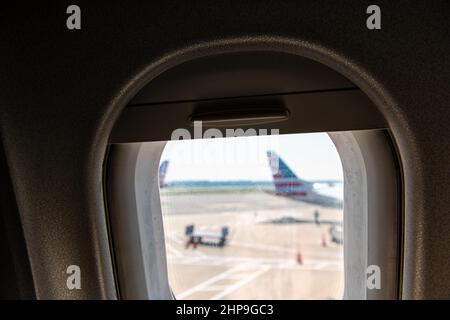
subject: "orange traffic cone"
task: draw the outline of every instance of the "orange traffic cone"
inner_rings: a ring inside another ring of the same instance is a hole
[[[327,247],[327,243],[326,238],[324,234],[322,234],[321,243],[322,247]]]
[[[298,251],[296,257],[297,264],[301,265],[303,264],[302,255],[300,251]]]

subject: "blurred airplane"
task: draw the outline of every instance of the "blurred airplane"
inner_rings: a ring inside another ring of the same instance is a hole
[[[169,162],[167,159],[160,164],[159,171],[159,184],[160,188],[163,188],[167,186],[165,182],[165,178],[167,171],[169,163]]]
[[[332,186],[342,182],[333,180],[307,181],[297,177],[296,175],[280,157],[274,151],[268,151],[267,155],[272,173],[275,190],[265,191],[279,196],[283,196],[297,201],[301,201],[307,203],[315,204],[327,207],[342,208],[343,204],[342,198],[325,194],[321,189],[314,187],[318,184],[326,184]]]
[[[169,164],[169,160],[164,160],[161,164],[159,170],[159,185],[161,189],[171,189],[189,193],[196,192],[225,191],[229,190],[233,191],[246,190],[259,190],[279,196],[283,196],[293,200],[314,204],[326,207],[339,208],[343,208],[342,189],[336,188],[337,185],[342,185],[342,181],[334,180],[313,180],[307,181],[297,177],[295,174],[279,156],[274,151],[268,151],[267,155],[272,173],[273,181],[233,180],[226,180],[222,181],[214,180],[182,180],[166,182],[165,179]]]

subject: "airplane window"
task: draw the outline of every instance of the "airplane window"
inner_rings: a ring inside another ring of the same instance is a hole
[[[176,299],[342,299],[344,287],[343,240],[343,173],[340,159],[333,143],[326,133],[313,133],[270,136],[242,137],[171,141],[167,143],[161,158],[159,176],[161,202],[165,235],[169,283]]]

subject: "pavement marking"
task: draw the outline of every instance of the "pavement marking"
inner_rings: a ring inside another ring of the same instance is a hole
[[[218,300],[237,290],[245,285],[250,282],[254,280],[261,275],[271,269],[270,266],[264,266],[255,272],[251,273],[248,274],[239,281],[233,285],[228,286],[223,290],[209,299],[210,300]]]
[[[174,248],[174,246],[173,246],[167,242],[166,243],[166,248],[168,253],[170,252],[172,254],[176,257],[182,257],[183,255],[180,251]]]
[[[269,245],[261,244],[251,243],[236,241],[230,241],[229,244],[234,246],[238,246],[266,251],[285,252],[295,254],[300,250],[293,248],[288,248],[280,246]],[[322,256],[328,258],[334,258],[343,259],[343,254],[339,253],[323,252],[317,250],[311,249],[310,250],[302,249],[301,251],[308,254],[318,256]]]
[[[322,271],[339,271],[343,270],[343,265],[342,261],[336,260],[335,261],[316,259],[309,259],[300,265],[296,263],[294,259],[272,259],[264,258],[242,257],[233,257],[212,256],[206,255],[202,257],[169,257],[168,262],[171,264],[197,266],[227,266],[231,267],[247,265],[253,268],[269,266],[274,269],[292,270],[315,271],[313,270]],[[234,278],[238,278],[237,274]],[[245,271],[242,268],[241,271]]]
[[[239,270],[240,266],[238,265],[223,272],[218,274],[219,275],[214,276],[203,282],[187,290],[176,295],[177,300],[178,299],[183,299],[193,294],[194,293],[201,291],[206,291],[203,289],[206,289],[212,284],[227,277],[230,273],[231,274],[237,270]]]

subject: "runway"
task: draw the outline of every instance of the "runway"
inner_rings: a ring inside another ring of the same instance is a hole
[[[342,221],[342,211],[303,203],[257,191],[210,193],[161,193],[170,286],[178,299],[341,299],[343,292],[343,247],[330,241],[328,231],[330,224],[314,223],[314,212],[318,209],[320,216],[319,221]],[[227,245],[223,248],[203,246],[185,248],[186,237],[183,229],[189,224],[194,224],[197,230],[217,232],[225,225],[230,228]],[[303,223],[291,223],[279,224],[272,222],[283,217],[296,218]]]

